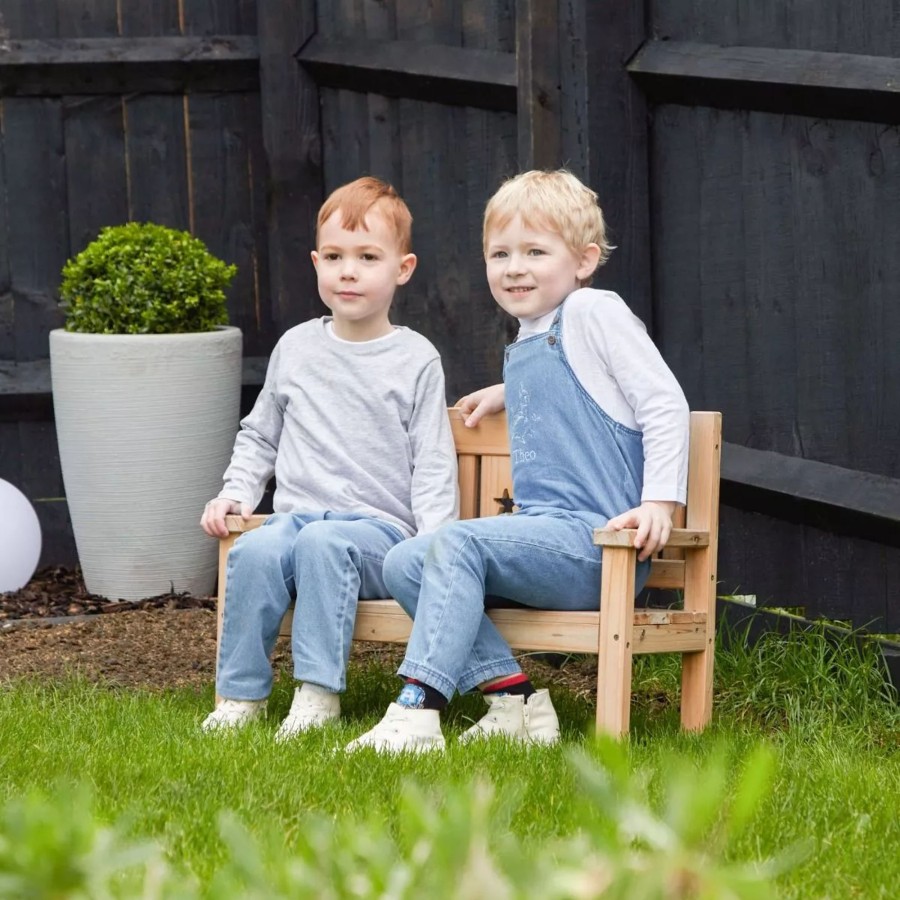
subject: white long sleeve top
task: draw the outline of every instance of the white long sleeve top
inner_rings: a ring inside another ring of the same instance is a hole
[[[369,516],[394,524],[406,536],[431,531],[458,517],[457,459],[447,413],[443,370],[437,350],[424,336],[401,326],[384,338],[365,342],[340,341],[330,333],[330,316],[299,324],[282,335],[270,357],[265,382],[251,413],[242,420],[220,496],[256,507],[272,474],[277,479],[273,503],[274,512],[331,511]]]

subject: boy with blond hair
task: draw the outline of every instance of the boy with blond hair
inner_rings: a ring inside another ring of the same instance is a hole
[[[444,747],[439,713],[454,693],[480,688],[488,704],[488,714],[460,737],[464,741],[498,735],[523,742],[551,744],[558,739],[558,720],[546,689],[536,692],[484,611],[485,595],[497,595],[533,607],[574,610],[598,608],[601,558],[592,541],[593,528],[637,528],[635,546],[640,548],[635,590],[641,590],[649,570],[649,557],[667,543],[675,506],[685,501],[690,412],[682,391],[640,322],[615,293],[587,288],[595,270],[611,251],[596,194],[568,172],[526,172],[506,182],[488,202],[484,220],[484,249],[489,287],[497,304],[520,321],[519,337],[505,352],[504,383],[465,396],[458,405],[469,426],[486,414],[507,407],[515,511],[509,515],[455,522],[434,533],[401,542],[386,555],[383,574],[389,590],[415,621],[400,673],[407,682],[380,722],[347,748],[371,747],[380,752],[420,751]]]
[[[263,714],[272,683],[270,657],[282,617],[295,600],[291,645],[297,686],[290,711],[275,735],[279,741],[338,718],[358,599],[389,596],[381,574],[386,552],[406,538],[434,530],[456,518],[458,510],[456,456],[447,416],[443,370],[437,350],[421,334],[390,324],[389,311],[396,288],[409,280],[417,262],[411,250],[411,214],[392,186],[368,176],[339,188],[324,202],[317,219],[316,249],[311,253],[321,299],[332,313],[289,329],[278,342],[270,358],[265,383],[251,412],[241,423],[221,493],[206,505],[200,524],[210,536],[226,537],[225,515],[238,513],[247,518],[259,503],[270,476],[275,475],[274,513],[261,528],[240,535],[228,556],[226,596],[217,671],[216,692],[223,699],[203,723],[203,730],[237,729]]]

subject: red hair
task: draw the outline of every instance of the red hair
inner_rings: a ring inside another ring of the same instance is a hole
[[[391,185],[371,176],[365,176],[338,188],[326,199],[318,213],[316,241],[318,245],[319,228],[336,212],[340,210],[342,227],[350,231],[365,230],[365,219],[368,212],[377,205],[377,212],[383,216],[394,234],[401,254],[411,253],[411,240],[412,216],[406,204]]]

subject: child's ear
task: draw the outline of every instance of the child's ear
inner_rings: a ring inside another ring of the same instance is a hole
[[[576,273],[577,277],[580,281],[588,278],[593,274],[599,263],[601,252],[598,244],[594,243],[590,243],[583,248],[579,258],[579,265]]]
[[[409,253],[401,258],[397,282],[399,286],[407,283],[411,277],[417,265],[417,258],[415,254]]]
[[[317,251],[313,250],[310,254],[314,268],[318,267],[319,256]]]

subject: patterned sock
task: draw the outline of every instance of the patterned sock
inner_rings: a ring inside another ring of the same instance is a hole
[[[403,687],[395,702],[401,706],[414,709],[426,709],[443,710],[448,704],[447,698],[434,688],[415,679],[407,678]]]
[[[524,673],[518,673],[502,680],[491,684],[481,690],[483,694],[501,694],[522,695],[526,702],[536,691],[529,679]]]

